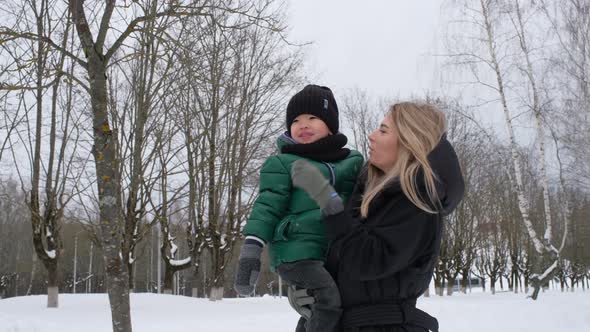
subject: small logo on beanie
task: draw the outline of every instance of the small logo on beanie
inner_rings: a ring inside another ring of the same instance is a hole
[[[323,106],[326,111],[328,108],[328,100],[326,99],[324,99],[324,106]]]

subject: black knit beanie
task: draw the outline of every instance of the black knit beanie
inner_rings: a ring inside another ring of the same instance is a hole
[[[286,122],[287,129],[290,134],[290,127],[296,117],[302,114],[310,114],[316,116],[325,122],[329,130],[334,134],[338,133],[339,126],[338,109],[335,99],[332,92],[328,87],[315,85],[307,85],[300,91],[293,96],[290,100],[287,107]]]

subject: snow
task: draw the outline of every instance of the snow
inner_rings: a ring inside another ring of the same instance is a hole
[[[170,260],[170,264],[173,266],[180,266],[189,263],[191,261],[191,257],[189,256],[184,259],[180,260],[176,260],[172,259]]]
[[[418,301],[419,307],[438,317],[442,332],[496,332],[500,331],[537,332],[567,332],[590,331],[590,293],[579,290],[574,293],[563,293],[556,291],[541,292],[538,302],[527,299],[524,294],[500,293],[493,295],[488,293],[456,294],[452,296],[423,298]],[[286,298],[263,297],[242,299],[226,299],[217,302],[182,296],[149,294],[131,294],[133,330],[141,332],[184,331],[188,330],[226,332],[293,332],[299,316],[289,307]],[[79,332],[112,332],[107,294],[60,294],[60,307],[56,309],[46,309],[46,296],[17,297],[0,300],[0,332]]]
[[[220,250],[222,250],[226,248],[228,243],[227,243],[226,239],[227,235],[226,234],[222,234],[220,240]]]
[[[53,259],[55,259],[56,255],[56,251],[54,250],[47,251],[46,249],[46,252],[47,256]]]
[[[168,236],[168,240],[170,244],[170,253],[171,257],[174,257],[176,254],[178,248],[176,244],[173,242],[175,238],[170,235]]]

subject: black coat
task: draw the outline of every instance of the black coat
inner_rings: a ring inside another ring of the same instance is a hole
[[[439,214],[431,214],[417,208],[404,194],[398,180],[390,184],[372,201],[367,218],[363,219],[359,217],[360,206],[367,172],[362,172],[345,212],[324,218],[331,245],[326,264],[339,286],[344,311],[343,318],[344,330],[367,331],[425,331],[424,327],[416,327],[422,323],[412,322],[407,310],[398,308],[409,308],[415,311],[415,300],[428,288],[439,252],[443,222],[443,216],[453,211],[463,197],[464,183],[457,157],[451,145],[444,136],[428,157],[430,164],[437,176],[437,188],[442,205],[437,208]],[[398,311],[400,319],[391,316],[393,311]],[[350,324],[358,327],[352,329]],[[433,318],[418,310],[422,314]]]

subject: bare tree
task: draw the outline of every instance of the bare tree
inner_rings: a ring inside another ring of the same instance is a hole
[[[561,94],[553,106],[563,110],[560,116],[553,116],[551,120],[561,125],[556,130],[562,145],[563,159],[570,159],[568,163],[564,164],[565,175],[568,181],[587,190],[590,188],[590,152],[589,148],[590,144],[590,84],[590,23],[589,15],[590,5],[587,1],[579,0],[560,0],[558,1],[540,1],[538,5],[550,24],[558,46],[551,58],[551,62]]]
[[[481,44],[470,50],[461,50],[452,54],[455,63],[471,69],[476,84],[490,88],[496,95],[503,113],[510,143],[511,159],[510,178],[515,186],[520,214],[527,233],[538,255],[542,257],[550,257],[552,264],[546,268],[537,267],[538,273],[530,276],[535,289],[531,296],[533,300],[537,298],[540,287],[552,278],[552,274],[558,263],[560,250],[552,244],[553,234],[545,156],[545,137],[544,130],[546,126],[542,118],[542,104],[539,83],[533,62],[531,47],[528,43],[528,32],[523,17],[521,4],[518,0],[505,2],[486,0],[480,0],[476,7],[466,3],[462,7],[470,14],[470,19],[478,34],[473,40]],[[527,196],[523,174],[524,170],[516,137],[514,111],[519,107],[511,102],[512,95],[519,96],[518,84],[511,85],[512,81],[526,83],[524,92],[526,96],[520,106],[525,107],[524,113],[531,111],[535,119],[538,142],[538,153],[544,201],[544,214],[539,216],[536,223],[545,225],[545,232],[542,238],[536,232],[531,215],[531,202]],[[518,68],[521,75],[515,75],[511,68]],[[508,20],[512,23],[511,27],[501,24]],[[518,41],[517,45],[510,45],[514,40]],[[521,61],[516,55],[521,55]],[[568,234],[563,232],[564,237]]]
[[[443,250],[449,263],[445,264],[446,268],[443,272],[447,280],[447,294],[451,295],[458,275],[463,276],[460,288],[462,292],[466,292],[469,276],[476,254],[476,249],[480,239],[477,232],[479,221],[484,218],[481,213],[482,205],[489,203],[485,200],[481,200],[483,195],[481,186],[484,182],[482,178],[483,164],[494,163],[493,156],[489,152],[491,143],[479,127],[467,116],[468,112],[460,102],[456,101],[430,97],[431,102],[435,103],[446,113],[448,126],[448,139],[452,141],[460,161],[466,185],[469,189],[463,201],[456,210],[445,222],[445,241],[443,245]]]
[[[12,110],[8,103],[8,93],[6,93],[2,96],[0,96],[0,103],[4,104],[0,108],[0,113],[2,114],[2,118],[0,120],[0,137],[3,137],[0,140],[0,163],[2,162],[4,153],[12,148],[10,138],[18,128],[22,121],[24,116],[22,114],[23,107],[18,107],[14,110]],[[4,87],[0,86],[0,91],[2,91]]]
[[[27,127],[26,131],[17,135],[23,144],[20,148],[12,146],[13,159],[24,191],[26,187],[24,183],[28,180],[22,174],[26,164],[15,156],[23,151],[17,149],[24,149],[30,158],[30,197],[27,201],[31,213],[32,235],[35,252],[47,271],[48,307],[58,307],[59,259],[62,249],[60,234],[60,226],[65,208],[72,196],[72,186],[80,179],[80,173],[73,170],[77,163],[77,142],[80,138],[80,132],[76,129],[79,124],[79,119],[73,115],[72,92],[74,88],[71,80],[62,89],[62,77],[74,71],[74,64],[66,60],[67,42],[71,35],[71,25],[67,22],[61,31],[54,27],[48,17],[51,13],[60,14],[59,8],[54,12],[50,1],[33,2],[23,2],[22,10],[24,19],[20,25],[26,27],[28,22],[35,30],[35,35],[47,38],[30,38],[30,48],[26,49],[16,46],[21,52],[7,51],[9,56],[24,56],[34,58],[34,64],[31,68],[31,73],[34,80],[26,80],[20,72],[18,83],[4,86],[8,90],[30,91],[34,100],[33,106],[36,112],[32,118],[28,115],[27,99],[30,95],[23,93],[18,96],[24,100],[18,104],[27,112],[23,121]],[[3,27],[1,31],[7,42],[14,44],[18,42],[22,35]],[[51,40],[54,34],[61,38],[60,44],[53,44],[63,52],[50,48],[47,40]],[[49,135],[43,135],[44,123],[49,117]],[[51,101],[47,103],[46,92],[50,91]],[[18,65],[21,60],[12,57],[14,65]],[[12,125],[16,126],[17,112]],[[36,122],[33,128],[29,125],[32,121]],[[45,114],[47,109],[51,110],[49,116]],[[61,14],[66,15],[67,11],[62,9]]]
[[[162,235],[162,242],[160,246],[161,255],[165,265],[163,292],[169,294],[173,294],[173,279],[176,272],[189,268],[191,265],[191,254],[181,260],[177,255],[178,251],[178,246],[175,242],[176,238],[174,231],[173,216],[179,212],[173,210],[175,200],[174,197],[170,198],[168,196],[169,189],[168,184],[167,154],[169,154],[170,149],[159,149],[158,155],[160,160],[161,170],[160,176],[161,192],[160,206],[156,211],[156,219],[158,220]]]
[[[386,109],[380,109],[375,102],[371,100],[365,91],[356,88],[351,90],[341,98],[341,110],[343,117],[344,127],[352,131],[352,135],[349,139],[349,143],[367,159],[370,145],[368,138],[372,131],[378,128],[380,117],[385,113]]]
[[[276,32],[253,25],[241,30],[228,30],[223,28],[228,18],[214,17],[203,19],[200,23],[205,34],[194,36],[194,51],[204,56],[205,63],[191,69],[198,78],[189,85],[191,97],[190,104],[197,111],[192,112],[193,120],[184,122],[189,128],[184,129],[185,140],[194,144],[187,144],[188,153],[196,157],[189,166],[195,176],[191,178],[191,190],[196,190],[200,195],[189,194],[190,205],[194,212],[189,212],[194,258],[205,247],[211,262],[211,300],[218,300],[223,297],[225,268],[230,261],[233,247],[239,236],[241,226],[248,214],[255,195],[251,179],[260,165],[261,151],[278,132],[276,118],[300,66],[300,57],[295,49],[287,52],[281,47],[288,46]],[[195,137],[190,128],[198,128],[202,136]]]
[[[162,160],[158,158],[159,149],[171,143],[170,130],[166,131],[170,109],[162,102],[173,90],[171,72],[175,60],[174,49],[178,47],[175,42],[166,42],[165,30],[170,24],[171,16],[158,21],[153,18],[145,22],[145,30],[138,34],[138,42],[132,46],[130,52],[133,56],[127,61],[120,61],[115,64],[116,71],[123,74],[123,82],[116,82],[114,78],[110,84],[111,96],[118,96],[120,88],[124,87],[125,98],[110,98],[115,103],[121,103],[111,107],[113,119],[116,119],[116,128],[119,135],[118,154],[121,161],[119,171],[122,177],[122,191],[125,202],[122,213],[125,224],[122,247],[122,256],[127,265],[130,289],[134,289],[133,268],[136,261],[135,250],[138,244],[150,230],[151,226],[158,222],[152,210],[157,209],[162,202],[154,203],[151,199],[158,181],[155,170],[157,164],[167,163],[163,166],[172,173],[179,171],[173,164],[179,164],[173,151]],[[156,14],[158,2],[150,2],[143,15],[150,16]],[[152,211],[147,208],[151,205]]]
[[[80,65],[87,79],[86,85],[92,108],[92,124],[94,139],[93,152],[95,163],[99,202],[99,214],[102,248],[106,260],[107,279],[114,331],[131,331],[131,323],[129,311],[128,267],[121,261],[122,246],[125,229],[122,208],[121,160],[118,159],[118,132],[112,129],[113,120],[109,113],[109,97],[107,79],[109,64],[126,58],[126,42],[141,32],[146,32],[150,27],[149,22],[171,19],[177,23],[183,17],[211,16],[215,11],[249,18],[245,22],[270,29],[274,28],[274,20],[265,14],[269,5],[265,2],[255,4],[235,2],[183,2],[169,3],[147,2],[148,6],[157,9],[144,16],[136,16],[125,26],[113,26],[111,19],[114,12],[120,12],[125,18],[144,2],[118,7],[114,1],[94,6],[79,0],[71,0],[68,4],[68,12],[73,20],[64,19],[56,20],[57,24],[67,25],[72,22],[77,32],[79,47],[83,50],[85,61],[65,47],[54,42],[50,35],[41,30],[31,31],[26,28],[18,30],[5,26],[0,28],[0,37],[15,40],[32,40],[38,42],[40,50],[49,49],[59,52]],[[56,15],[56,5],[45,17]],[[35,59],[42,62],[42,56]],[[173,34],[166,38],[174,38]],[[239,23],[234,26],[239,28]]]

